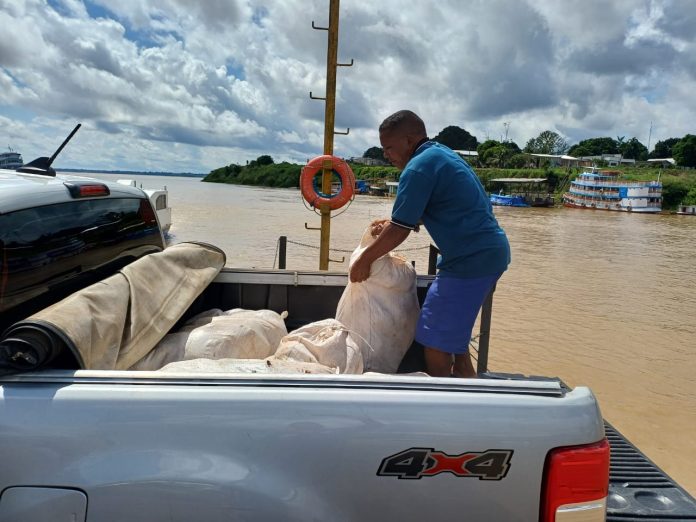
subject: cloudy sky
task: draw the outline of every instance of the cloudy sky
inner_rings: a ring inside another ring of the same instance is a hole
[[[55,163],[59,167],[199,172],[269,154],[276,160],[303,161],[322,153],[324,103],[308,99],[310,91],[319,96],[325,91],[326,32],[312,30],[311,24],[328,25],[328,0],[0,0],[0,151],[11,145],[27,160],[51,153],[79,121],[84,125]],[[465,128],[480,140],[507,135],[521,146],[547,128],[563,134],[571,144],[592,136],[634,136],[646,144],[696,131],[696,0],[440,0],[436,2],[341,0],[339,62],[356,61],[353,67],[339,67],[336,130],[350,129],[349,136],[335,136],[335,154],[346,157],[357,156],[378,143],[377,127],[383,118],[402,107],[421,113],[432,137],[449,124]]]

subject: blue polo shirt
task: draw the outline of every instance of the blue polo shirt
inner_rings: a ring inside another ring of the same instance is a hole
[[[440,276],[470,278],[496,274],[505,271],[510,261],[510,249],[507,237],[494,216],[490,199],[472,168],[459,156],[449,148],[436,142],[427,141],[418,147],[401,174],[391,220],[397,225],[412,229],[422,221],[442,254],[437,266]]]

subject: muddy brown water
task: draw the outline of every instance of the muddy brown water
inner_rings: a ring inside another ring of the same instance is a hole
[[[561,208],[549,209],[496,208],[496,215],[511,241],[513,262],[499,283],[494,300],[489,367],[495,371],[558,376],[571,385],[588,385],[598,397],[604,417],[692,494],[696,494],[696,285],[696,217],[672,215],[646,215]],[[227,266],[273,268],[278,236],[286,235],[289,240],[316,248],[289,243],[287,253],[288,269],[318,270],[319,232],[305,229],[305,225],[319,226],[319,217],[304,207],[298,190],[257,188],[204,183],[195,178],[142,176],[131,176],[146,188],[168,187],[173,210],[172,241],[198,240],[213,243],[227,252]],[[389,216],[392,200],[359,195],[346,211],[332,220],[331,247],[350,251],[356,247],[365,226],[373,219]],[[412,235],[401,248],[405,257],[416,262],[417,271],[426,273],[430,238],[423,232]],[[331,270],[346,271],[347,263],[331,263]],[[95,176],[113,180],[130,176],[99,174]],[[331,252],[332,259],[349,258],[349,253]]]

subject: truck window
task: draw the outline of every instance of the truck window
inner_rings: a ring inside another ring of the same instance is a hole
[[[57,285],[80,278],[80,274],[109,266],[120,264],[117,269],[141,255],[163,248],[161,234],[153,211],[148,200],[135,198],[80,200],[20,210],[0,216],[0,312],[52,289]],[[142,246],[157,246],[144,253]]]

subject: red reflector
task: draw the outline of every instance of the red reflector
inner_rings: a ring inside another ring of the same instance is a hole
[[[554,522],[557,509],[561,506],[603,499],[608,495],[609,469],[610,463],[610,447],[606,438],[599,442],[588,445],[557,448],[549,452],[546,460],[541,503],[541,522]]]
[[[64,184],[73,198],[108,196],[110,193],[109,189],[106,185],[97,183],[71,182],[64,182]]]
[[[83,197],[94,196],[101,196],[110,194],[107,187],[103,185],[80,185],[79,188],[79,195]]]

